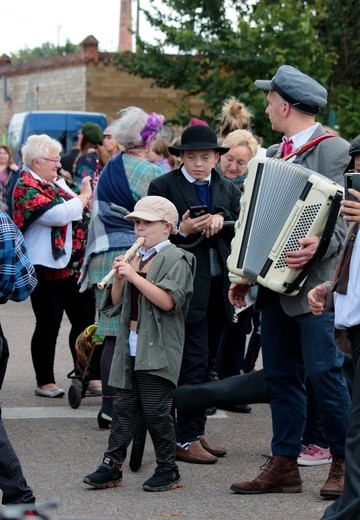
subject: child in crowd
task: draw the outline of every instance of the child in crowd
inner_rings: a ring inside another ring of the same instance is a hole
[[[195,268],[195,259],[193,255],[171,244],[169,238],[171,233],[177,234],[178,212],[171,202],[161,196],[147,196],[137,201],[133,212],[123,218],[134,220],[136,236],[146,239],[133,260],[126,262],[123,256],[116,257],[113,264],[115,270],[114,283],[106,288],[102,309],[109,317],[121,313],[121,325],[110,373],[109,383],[117,389],[108,446],[102,463],[95,472],[86,476],[84,482],[96,488],[120,487],[122,479],[122,467],[128,447],[141,424],[145,423],[153,442],[157,465],[154,475],[143,484],[144,491],[165,491],[179,486],[180,476],[175,460],[176,441],[173,418],[171,414],[174,392],[180,370],[184,340],[184,322],[193,289],[193,279]]]
[[[147,156],[147,160],[152,163],[161,168],[165,173],[173,170],[176,166],[176,160],[174,156],[168,151],[169,143],[166,139],[162,138],[158,138],[154,142],[150,144],[149,150]]]
[[[169,146],[169,152],[181,159],[181,165],[177,169],[159,176],[150,183],[148,194],[166,197],[174,203],[181,218],[179,234],[171,241],[179,247],[190,248],[196,259],[196,272],[194,280],[194,292],[186,319],[183,357],[178,386],[191,384],[196,385],[211,379],[206,367],[212,367],[217,358],[220,342],[227,324],[232,322],[234,310],[227,297],[229,282],[226,260],[230,253],[230,245],[233,234],[233,226],[226,228],[224,221],[235,221],[239,215],[240,190],[229,180],[223,177],[215,168],[220,156],[228,152],[229,148],[218,145],[216,133],[209,126],[196,125],[186,128],[182,134],[180,144]],[[227,453],[224,447],[214,445],[205,433],[207,416],[204,409],[186,413],[176,410],[176,429],[177,443],[176,458],[185,462],[199,464],[214,464]],[[204,240],[199,240],[202,234]]]

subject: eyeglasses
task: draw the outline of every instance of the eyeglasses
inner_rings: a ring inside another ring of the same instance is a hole
[[[61,162],[61,157],[55,158],[50,158],[44,157],[43,160],[49,161],[55,163],[55,164]]]
[[[356,168],[348,170],[348,173],[360,173],[360,168]]]

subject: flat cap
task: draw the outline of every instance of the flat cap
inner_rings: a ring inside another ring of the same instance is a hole
[[[318,113],[319,109],[327,103],[327,91],[322,85],[312,78],[293,67],[288,65],[281,65],[278,69],[274,77],[270,80],[256,80],[253,84],[257,87],[264,90],[274,90],[286,101],[296,109],[302,112],[310,115],[314,115]]]

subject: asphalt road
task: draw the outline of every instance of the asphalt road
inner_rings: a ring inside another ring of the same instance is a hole
[[[233,494],[229,488],[232,482],[255,477],[265,460],[263,454],[269,453],[271,434],[271,423],[268,405],[253,405],[251,414],[238,414],[220,411],[208,419],[207,432],[213,443],[227,447],[229,454],[214,465],[197,465],[179,462],[180,471],[184,487],[169,492],[151,493],[142,491],[142,484],[153,472],[155,466],[151,441],[147,439],[142,468],[133,474],[126,463],[124,469],[124,483],[121,489],[92,490],[82,482],[84,475],[95,470],[101,461],[109,433],[98,429],[96,417],[100,404],[99,397],[86,397],[77,409],[71,409],[67,397],[52,400],[34,395],[35,383],[29,348],[34,322],[29,300],[21,303],[10,302],[1,306],[1,323],[9,342],[11,355],[4,385],[0,395],[5,425],[22,464],[27,480],[33,488],[39,503],[55,497],[59,500],[59,508],[49,512],[50,519],[145,520],[160,520],[166,518],[201,520],[319,520],[328,503],[319,497],[319,490],[326,478],[329,466],[301,468],[305,491],[300,494],[275,494],[244,496]],[[68,321],[64,319],[57,345],[56,368],[57,383],[67,390],[72,382],[66,377],[71,368],[71,357],[67,347]]]

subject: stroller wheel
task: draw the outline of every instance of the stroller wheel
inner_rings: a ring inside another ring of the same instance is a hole
[[[79,407],[81,403],[82,386],[82,382],[76,379],[74,379],[68,391],[68,398],[70,406],[75,409]]]

